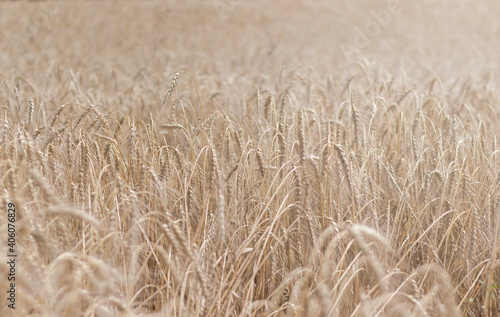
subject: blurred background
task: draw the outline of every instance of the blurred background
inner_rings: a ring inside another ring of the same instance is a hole
[[[289,84],[282,81],[289,72],[299,72],[308,78],[323,81],[350,77],[353,72],[367,72],[375,76],[400,76],[410,83],[427,83],[438,76],[445,86],[472,77],[490,76],[493,83],[498,81],[500,54],[499,27],[500,1],[413,1],[391,0],[349,1],[272,1],[214,0],[210,1],[104,1],[100,2],[74,1],[40,1],[0,2],[0,80],[20,76],[29,81],[39,91],[54,89],[54,70],[61,69],[61,76],[69,76],[62,69],[71,69],[78,79],[79,85],[97,102],[114,103],[116,98],[132,97],[138,89],[146,89],[142,94],[154,94],[158,101],[165,92],[173,75],[182,70],[192,73],[205,99],[217,94],[227,98],[225,102],[234,103],[245,94],[255,93],[256,89],[283,90]],[[56,103],[68,101],[67,95]]]

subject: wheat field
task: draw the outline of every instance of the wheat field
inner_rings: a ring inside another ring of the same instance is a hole
[[[333,2],[325,0],[294,1],[193,0],[189,1],[0,1],[0,294],[0,316],[426,316],[500,316],[500,102],[499,78],[500,64],[500,3],[493,1],[412,1],[382,0]],[[9,211],[15,205],[15,223]],[[9,278],[15,270],[15,287]]]

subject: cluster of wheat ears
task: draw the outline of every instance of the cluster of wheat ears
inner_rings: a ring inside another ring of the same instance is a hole
[[[217,96],[206,102],[196,92],[196,79],[183,72],[175,75],[167,91],[157,103],[162,114],[131,115],[91,102],[68,103],[62,106],[38,101],[36,89],[20,76],[1,83],[2,101],[0,131],[1,206],[13,201],[17,208],[17,249],[19,253],[16,316],[428,316],[492,316],[500,310],[500,239],[498,119],[491,103],[500,101],[488,77],[471,80],[446,88],[436,79],[423,88],[405,87],[398,80],[356,76],[338,85],[327,79],[324,84],[301,78],[283,91],[257,90],[243,101],[241,114],[233,114],[217,102]],[[79,77],[70,71],[66,77],[58,75],[68,93],[85,100],[86,96],[78,84]],[[7,290],[7,264],[0,262],[0,291]],[[6,232],[6,212],[0,213],[0,232]],[[0,300],[0,313],[9,313],[6,300]],[[6,254],[6,243],[1,242],[1,254]]]

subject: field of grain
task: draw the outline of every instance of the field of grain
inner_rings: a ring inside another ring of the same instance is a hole
[[[194,0],[184,1],[0,1],[0,316],[367,316],[500,316],[500,93],[500,2],[491,1],[444,0],[292,1]]]

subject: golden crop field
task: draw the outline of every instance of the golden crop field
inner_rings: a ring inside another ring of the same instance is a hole
[[[242,316],[500,316],[500,81],[500,2],[459,0],[278,1],[212,0],[200,1],[0,1],[0,316]]]

